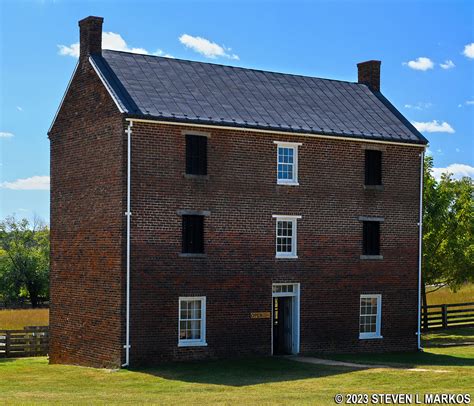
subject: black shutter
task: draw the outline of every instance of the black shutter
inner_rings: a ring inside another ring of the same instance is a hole
[[[186,135],[186,173],[196,175],[207,175],[207,137],[203,136],[190,135]]]
[[[184,215],[182,218],[182,253],[204,253],[204,217],[197,215]]]
[[[363,255],[380,255],[380,223],[372,221],[364,221],[363,224]]]
[[[382,152],[375,150],[365,150],[365,185],[382,185]]]

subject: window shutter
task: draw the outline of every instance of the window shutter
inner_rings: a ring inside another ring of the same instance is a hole
[[[182,217],[182,253],[204,253],[204,217],[197,215],[186,215]]]
[[[382,185],[382,152],[377,150],[365,150],[365,185]]]
[[[186,174],[203,175],[207,175],[207,137],[203,136],[190,135],[186,135]]]
[[[373,221],[364,221],[363,224],[363,255],[380,255],[380,223]]]
[[[189,241],[190,240],[189,235],[189,217],[187,216],[183,216],[182,219],[182,252],[184,253],[188,253],[190,244]]]
[[[199,156],[198,161],[198,171],[200,175],[207,175],[207,137],[202,136],[198,138],[199,145],[198,148],[199,153],[198,151]]]

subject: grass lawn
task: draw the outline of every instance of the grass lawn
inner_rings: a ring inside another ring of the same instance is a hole
[[[428,393],[432,392],[469,393],[473,396],[474,367],[442,366],[447,372],[417,372],[393,369],[385,370],[376,369],[356,370],[345,368],[303,364],[288,360],[275,358],[263,358],[234,361],[222,361],[165,365],[152,369],[132,371],[122,370],[114,372],[70,366],[48,365],[45,357],[0,361],[0,403],[19,404],[34,403],[81,404],[192,404],[196,405],[213,404],[299,404],[334,404],[333,398],[336,393]]]
[[[461,366],[474,367],[474,327],[461,328],[430,332],[429,334],[423,334],[422,342],[423,352],[407,353],[409,352],[397,353],[363,354],[323,354],[321,357],[343,361],[356,362],[367,364],[397,365],[406,367],[429,366]],[[472,377],[474,383],[474,373]]]
[[[474,346],[439,346],[459,339],[474,341],[474,329],[461,329],[449,333],[448,339],[438,333],[428,336],[426,342],[428,348],[422,353],[416,353],[352,356],[335,356],[331,358],[358,360],[377,363],[398,362],[411,366],[421,366],[429,371],[410,371],[403,368],[354,370],[350,368],[305,364],[277,357],[255,358],[241,360],[167,364],[148,369],[112,371],[70,366],[48,365],[46,357],[15,359],[0,359],[0,404],[50,403],[63,404],[191,404],[195,405],[216,404],[255,404],[334,405],[334,394],[361,393],[470,393],[474,398]]]
[[[45,326],[49,325],[49,309],[15,309],[13,310],[0,310],[0,330],[9,329],[22,329],[26,326]]]
[[[427,294],[427,301],[429,305],[446,304],[455,303],[459,303],[474,302],[474,284],[466,284],[456,292],[452,292],[449,288],[442,288],[436,291]],[[433,287],[427,287],[427,292],[428,292],[434,289]]]

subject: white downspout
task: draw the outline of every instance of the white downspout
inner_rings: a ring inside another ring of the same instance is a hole
[[[127,225],[126,248],[126,342],[124,346],[125,350],[125,362],[121,367],[128,367],[130,359],[130,242],[131,226],[130,228],[131,220],[131,138],[133,122],[130,120],[126,130],[127,138],[127,207],[125,215],[127,216]]]
[[[419,207],[419,247],[418,270],[418,319],[417,340],[417,344],[418,350],[423,350],[421,346],[421,295],[422,273],[422,254],[423,222],[423,197],[424,163],[424,149],[420,155],[421,159],[420,168],[420,184]]]

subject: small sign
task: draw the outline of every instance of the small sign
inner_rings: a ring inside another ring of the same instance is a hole
[[[251,319],[268,319],[271,317],[271,313],[269,312],[252,312],[251,314],[250,312]]]

